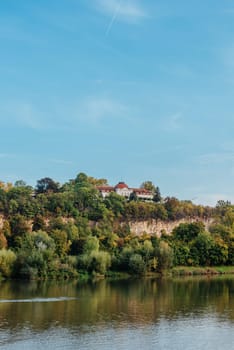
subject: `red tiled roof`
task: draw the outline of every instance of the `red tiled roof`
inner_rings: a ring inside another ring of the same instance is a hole
[[[146,194],[150,194],[148,195],[152,194],[152,192],[143,188],[132,188],[132,191],[137,193]]]
[[[115,187],[115,189],[122,189],[127,188],[128,190],[128,186],[123,182],[119,182]]]

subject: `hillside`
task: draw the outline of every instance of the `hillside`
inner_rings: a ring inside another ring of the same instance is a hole
[[[3,277],[32,278],[64,278],[75,277],[81,274],[104,274],[108,271],[116,272],[120,271],[138,274],[157,271],[179,265],[195,266],[200,265],[234,265],[234,238],[233,234],[234,210],[231,204],[220,201],[216,208],[195,205],[190,201],[182,201],[171,197],[162,198],[159,189],[149,182],[142,183],[146,194],[151,190],[153,201],[142,201],[133,194],[128,199],[113,191],[103,198],[98,188],[107,184],[106,180],[93,178],[81,173],[74,179],[61,185],[49,178],[39,179],[35,188],[26,185],[23,181],[19,181],[14,185],[0,183],[0,272]]]

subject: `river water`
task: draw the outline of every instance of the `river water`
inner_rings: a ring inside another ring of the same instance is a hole
[[[97,349],[106,350],[122,349],[127,350],[160,349],[187,350],[194,349],[219,350],[234,349],[234,277],[191,277],[175,279],[137,279],[117,281],[99,281],[81,284],[76,282],[1,282],[0,287],[0,348],[6,350],[15,349],[19,350],[82,349],[93,350]]]

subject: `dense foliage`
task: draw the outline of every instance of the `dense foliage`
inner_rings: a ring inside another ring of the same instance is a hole
[[[105,179],[96,179],[80,172],[76,178],[62,185],[47,177],[39,180],[35,188],[27,185],[22,181],[17,181],[15,185],[0,183],[0,275],[4,277],[30,278],[68,278],[77,276],[82,273],[105,275],[109,271],[122,271],[134,274],[142,274],[153,271],[161,271],[177,265],[234,265],[234,208],[231,203],[219,201],[216,208],[195,205],[190,201],[180,201],[173,197],[162,198],[158,187],[154,186],[151,181],[145,181],[141,186],[154,192],[154,200],[150,202],[139,201],[134,195],[127,200],[114,192],[104,199],[95,186],[108,184]],[[134,236],[130,231],[129,222],[136,221],[151,220],[172,221],[186,218],[189,222],[193,218],[198,221],[211,217],[215,220],[208,233],[202,222],[187,223],[181,224],[168,235],[163,232],[157,232],[153,235]]]

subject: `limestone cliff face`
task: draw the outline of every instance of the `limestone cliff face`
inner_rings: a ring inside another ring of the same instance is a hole
[[[215,220],[213,218],[203,219],[196,217],[198,218],[187,218],[179,220],[171,221],[152,220],[148,221],[136,221],[128,222],[130,229],[131,233],[140,236],[138,235],[143,235],[144,233],[158,236],[159,237],[161,236],[161,232],[164,231],[168,234],[170,234],[175,227],[182,223],[203,222],[207,230],[214,221]],[[0,230],[3,226],[4,220],[4,217],[0,215]],[[64,223],[65,222],[74,221],[73,219],[69,218],[63,218]],[[98,223],[92,222],[90,222],[90,226],[92,227],[96,225]],[[31,228],[32,230],[32,221],[28,221]],[[50,220],[46,220],[46,224],[48,225]]]
[[[203,222],[207,230],[214,221],[215,220],[212,218],[207,219],[195,218],[187,218],[185,219],[178,220],[172,221],[164,221],[158,220],[144,221],[140,221],[130,222],[129,224],[131,232],[136,235],[141,235],[145,233],[153,235],[160,237],[163,230],[168,234],[170,234],[175,227],[182,223]]]

